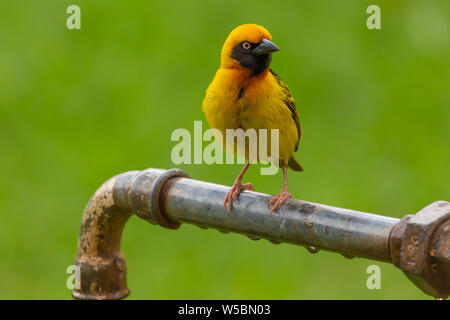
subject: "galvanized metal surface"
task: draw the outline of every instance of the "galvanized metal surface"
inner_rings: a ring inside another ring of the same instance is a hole
[[[131,171],[112,178],[99,188],[86,207],[79,236],[76,264],[81,267],[81,289],[75,290],[73,296],[78,299],[118,299],[126,297],[129,293],[126,282],[126,264],[120,249],[120,239],[125,223],[133,213],[144,220],[167,228],[176,229],[183,223],[190,223],[205,228],[215,228],[223,232],[237,232],[255,240],[264,238],[274,243],[285,242],[304,246],[314,254],[321,249],[337,252],[349,258],[356,256],[393,263],[405,272],[412,281],[425,292],[436,297],[446,297],[450,291],[449,275],[450,271],[450,205],[446,202],[437,202],[424,209],[417,216],[407,216],[402,220],[293,199],[288,200],[277,213],[269,215],[267,205],[272,196],[255,192],[245,191],[239,196],[239,203],[235,204],[231,213],[224,209],[223,202],[229,187],[190,179],[182,170],[147,169],[143,171]]]
[[[270,216],[267,206],[272,196],[256,192],[248,191],[242,192],[239,197],[239,203],[235,204],[232,211],[228,212],[223,206],[223,200],[229,188],[225,186],[182,178],[172,180],[162,191],[165,195],[164,209],[168,216],[179,221],[246,235],[261,238],[338,252],[350,256],[355,256],[384,261],[390,261],[389,245],[389,236],[391,229],[400,219],[391,218],[294,199],[288,199],[284,205],[275,213]]]

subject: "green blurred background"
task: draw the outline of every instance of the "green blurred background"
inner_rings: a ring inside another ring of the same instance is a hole
[[[72,293],[65,287],[67,266],[73,264],[82,211],[93,193],[109,177],[125,171],[153,167],[172,168],[170,133],[177,128],[193,129],[193,120],[205,120],[200,107],[204,93],[219,64],[219,51],[228,33],[239,24],[253,22],[267,27],[281,51],[273,56],[272,68],[289,84],[300,111],[305,136],[296,157],[305,167],[305,173],[290,173],[290,190],[296,198],[396,217],[414,213],[435,200],[450,200],[450,1],[331,1],[141,1],[20,1],[1,1],[0,11],[0,299],[69,299]],[[183,299],[196,298],[235,299],[428,299],[400,271],[388,264],[361,259],[348,260],[337,254],[322,252],[312,256],[304,248],[285,244],[275,246],[264,240],[256,242],[237,234],[226,235],[188,225],[174,231],[151,225],[133,217],[126,226],[122,243],[128,266],[128,283],[132,293],[130,298]],[[184,169],[194,178],[231,186],[242,165],[184,165]],[[247,175],[258,191],[276,194],[282,186],[282,176],[261,176],[255,166]],[[67,30],[66,25],[66,6],[77,3],[81,8],[81,30]],[[380,4],[382,30],[368,30],[366,9],[369,4]],[[366,269],[371,263],[381,266],[381,290],[368,290]]]

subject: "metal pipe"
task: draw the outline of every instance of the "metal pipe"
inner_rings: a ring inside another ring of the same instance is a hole
[[[164,202],[165,213],[177,221],[243,234],[255,238],[263,238],[278,242],[283,242],[337,252],[349,256],[355,256],[390,262],[389,243],[389,235],[392,228],[400,219],[391,218],[294,199],[289,199],[276,213],[269,215],[267,206],[272,196],[265,194],[249,191],[242,192],[239,197],[239,203],[235,204],[232,211],[228,212],[223,206],[223,200],[229,188],[221,185],[183,178],[178,178],[168,183],[163,193],[167,195]]]
[[[265,238],[274,243],[285,242],[305,246],[313,253],[321,249],[340,253],[347,257],[360,257],[393,263],[405,272],[411,280],[425,292],[436,297],[446,297],[450,291],[450,285],[447,281],[450,268],[449,262],[449,231],[446,225],[450,225],[450,205],[446,202],[437,202],[424,209],[415,216],[407,216],[402,220],[294,199],[289,199],[276,213],[269,215],[267,205],[271,196],[261,193],[246,191],[239,196],[239,202],[235,204],[231,213],[224,209],[222,202],[229,187],[190,179],[182,170],[147,169],[143,171],[131,171],[112,178],[99,188],[86,207],[79,236],[76,264],[81,268],[81,288],[74,291],[73,296],[78,299],[118,299],[126,297],[129,293],[126,282],[126,269],[124,257],[120,251],[120,239],[125,223],[133,213],[144,220],[167,228],[176,229],[183,223],[189,223],[208,228],[215,228],[224,232],[234,232],[246,235],[253,239]],[[423,238],[417,240],[425,250],[414,259],[410,253],[417,253],[414,245],[408,244],[417,234]],[[434,250],[433,259],[429,260],[430,250]]]

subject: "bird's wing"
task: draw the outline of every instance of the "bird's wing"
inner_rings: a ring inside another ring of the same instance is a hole
[[[296,146],[295,151],[297,151],[302,135],[302,131],[297,109],[293,98],[288,87],[278,75],[271,69],[270,68],[270,72],[274,77],[281,88],[283,93],[283,103],[287,106],[291,113],[291,115],[296,125],[298,134],[298,137]]]

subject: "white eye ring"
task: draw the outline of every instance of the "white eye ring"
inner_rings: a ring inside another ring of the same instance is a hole
[[[251,48],[251,44],[250,43],[246,41],[246,42],[243,43],[242,46],[245,50],[247,50]]]

